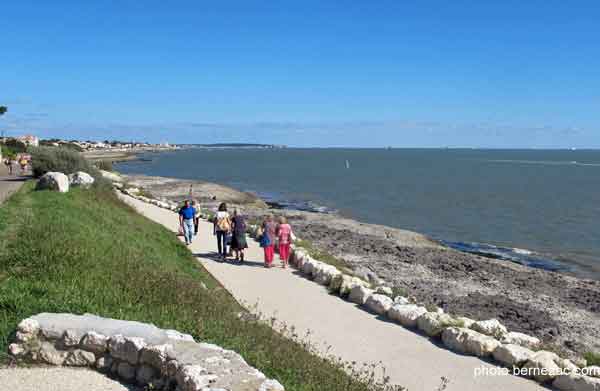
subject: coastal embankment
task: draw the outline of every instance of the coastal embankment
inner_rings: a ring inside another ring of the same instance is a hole
[[[561,273],[528,267],[502,260],[483,257],[450,249],[418,233],[379,225],[367,224],[333,214],[256,207],[257,196],[247,198],[245,193],[220,185],[169,178],[135,176],[125,177],[127,181],[141,187],[155,197],[178,201],[188,197],[191,184],[193,189],[193,197],[201,201],[201,206],[210,211],[219,201],[229,202],[252,221],[259,221],[267,212],[287,216],[299,237],[309,242],[316,253],[351,270],[356,275],[372,281],[383,280],[397,291],[428,305],[441,307],[447,312],[476,319],[497,318],[512,330],[534,335],[547,345],[567,356],[578,357],[593,351],[600,351],[600,282],[571,276]],[[230,197],[235,193],[244,197]]]

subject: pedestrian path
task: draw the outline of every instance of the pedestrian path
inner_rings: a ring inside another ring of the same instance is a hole
[[[9,176],[6,168],[3,163],[0,166],[0,204],[4,202],[11,194],[17,191],[27,178],[28,177],[14,176]]]
[[[199,234],[189,248],[207,270],[227,288],[237,300],[250,306],[257,304],[257,310],[268,315],[274,315],[278,320],[296,328],[300,335],[310,331],[310,339],[324,352],[330,347],[329,352],[348,361],[360,363],[373,363],[382,362],[392,383],[407,387],[409,391],[438,391],[441,376],[450,379],[446,391],[535,391],[547,389],[532,381],[514,376],[475,376],[476,371],[493,371],[497,367],[475,357],[460,355],[438,346],[429,339],[398,325],[381,319],[336,296],[329,294],[325,288],[303,277],[292,269],[273,268],[268,270],[262,267],[262,250],[257,243],[250,241],[244,264],[218,262],[214,260],[216,241],[212,235],[212,225],[201,221]],[[124,199],[141,213],[175,232],[178,227],[177,214],[123,195]]]

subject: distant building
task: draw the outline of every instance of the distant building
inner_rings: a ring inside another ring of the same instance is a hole
[[[23,135],[25,136],[16,137],[17,140],[29,146],[38,147],[39,145],[39,138],[35,136],[31,135]]]

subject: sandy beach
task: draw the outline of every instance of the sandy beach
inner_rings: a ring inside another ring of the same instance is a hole
[[[582,279],[559,273],[527,267],[509,262],[463,253],[447,248],[419,233],[384,226],[363,223],[337,215],[268,208],[257,196],[213,183],[136,175],[126,177],[131,185],[140,187],[155,197],[178,201],[188,197],[191,184],[194,196],[205,210],[213,210],[219,202],[228,202],[231,209],[236,208],[252,220],[258,220],[268,213],[287,216],[299,237],[310,241],[317,249],[333,255],[357,274],[370,279],[380,279],[422,302],[443,308],[446,312],[478,319],[498,318],[512,330],[534,335],[573,358],[587,352],[600,350],[600,281]]]

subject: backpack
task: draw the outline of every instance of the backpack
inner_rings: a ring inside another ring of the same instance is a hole
[[[267,247],[271,245],[271,241],[266,231],[265,231],[260,238],[260,247]]]
[[[231,226],[230,223],[229,218],[225,217],[221,217],[223,218],[218,218],[216,224],[218,230],[221,231],[227,232],[230,231]]]

